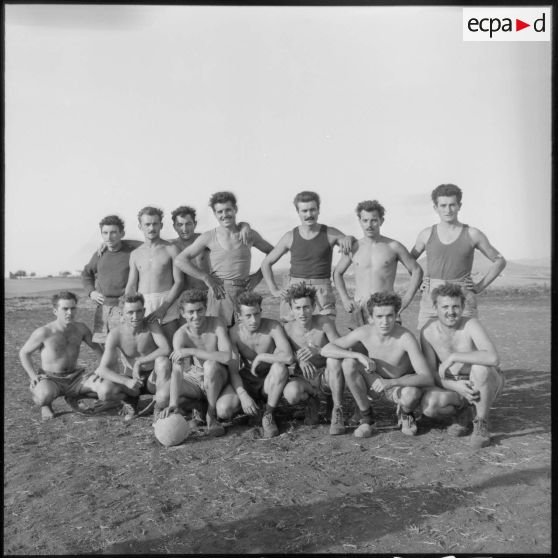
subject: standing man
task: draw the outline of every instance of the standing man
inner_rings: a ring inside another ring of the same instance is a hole
[[[354,238],[345,236],[342,232],[335,228],[318,223],[318,219],[320,207],[320,198],[317,193],[310,191],[304,191],[297,194],[294,199],[294,204],[299,216],[301,224],[283,235],[277,244],[263,261],[261,266],[262,272],[272,296],[281,297],[280,318],[284,321],[292,320],[293,316],[289,305],[285,299],[287,289],[292,285],[303,282],[315,287],[317,296],[315,305],[319,314],[336,317],[335,298],[331,283],[331,271],[333,246],[338,245],[344,253],[349,253]],[[276,284],[272,269],[273,265],[289,250],[291,251],[291,264],[289,281],[285,288],[281,289]]]
[[[100,364],[96,372],[98,376],[118,385],[125,394],[122,412],[125,421],[130,421],[136,416],[139,402],[139,395],[146,393],[154,395],[155,407],[154,414],[168,405],[171,370],[171,364],[168,358],[170,346],[158,322],[154,321],[148,322],[145,318],[144,298],[141,293],[123,296],[122,305],[123,323],[109,332]],[[123,375],[117,371],[119,355],[124,371]]]
[[[173,265],[173,260],[179,253],[178,247],[168,241],[161,239],[160,234],[163,225],[162,221],[163,213],[159,208],[148,206],[138,212],[139,228],[145,237],[145,242],[130,254],[130,270],[125,292],[127,295],[139,292],[144,295],[146,317],[148,321],[159,320],[169,343],[173,342],[172,337],[178,326],[179,315],[176,300],[182,291],[183,281],[183,276],[179,269]]]
[[[449,429],[450,433],[459,436],[467,435],[473,425],[470,445],[476,449],[490,445],[491,440],[488,430],[488,418],[491,405],[504,388],[504,377],[499,367],[499,357],[494,345],[484,328],[477,319],[464,317],[465,294],[458,285],[447,283],[435,288],[432,292],[433,304],[437,312],[437,319],[426,326],[421,332],[421,342],[422,348],[431,369],[437,371],[435,378],[437,386],[426,391],[422,401],[422,410],[425,415],[436,418],[447,418],[455,415],[455,420]]]
[[[239,404],[244,408],[248,406],[243,400],[246,392],[252,400],[265,401],[265,408],[262,419],[263,438],[270,438],[278,435],[279,431],[274,418],[274,412],[283,393],[284,388],[289,379],[288,365],[293,364],[293,356],[289,342],[279,322],[261,316],[261,308],[262,296],[252,291],[245,291],[239,295],[237,300],[239,307],[239,321],[229,330],[234,354],[229,366],[231,382],[239,398]]]
[[[345,433],[345,427],[342,404],[345,385],[340,361],[320,355],[321,348],[339,338],[334,321],[327,315],[314,315],[317,293],[315,287],[307,286],[304,282],[293,284],[285,294],[295,319],[285,325],[285,331],[294,353],[295,366],[294,373],[285,387],[283,394],[288,403],[292,405],[305,401],[307,402],[305,425],[319,424],[319,396],[321,392],[331,397],[333,403],[329,435],[337,435]]]
[[[103,249],[95,252],[88,263],[84,268],[81,275],[83,287],[88,296],[98,304],[94,314],[93,335],[93,342],[104,344],[109,331],[118,326],[122,317],[119,306],[119,297],[124,294],[129,274],[129,261],[131,252],[141,243],[137,241],[123,240],[124,234],[124,222],[117,215],[110,215],[103,218],[99,224],[103,242]]]
[[[398,421],[403,434],[416,436],[417,430],[414,413],[419,406],[423,392],[423,388],[433,386],[434,380],[418,343],[410,331],[395,322],[401,306],[401,298],[395,293],[383,292],[372,294],[368,301],[368,311],[371,317],[371,322],[356,329],[323,347],[321,354],[327,358],[343,359],[342,366],[345,380],[360,411],[360,425],[354,432],[355,437],[370,437],[373,433],[374,418],[370,401],[372,393],[380,394],[389,401],[396,404]],[[364,346],[368,355],[348,350],[360,342]]]
[[[426,250],[427,272],[422,288],[422,294],[418,322],[418,330],[438,316],[432,302],[431,293],[436,286],[449,282],[463,286],[465,296],[464,317],[477,317],[476,295],[484,290],[499,275],[506,265],[505,259],[490,243],[484,233],[457,220],[461,208],[462,190],[454,184],[442,184],[433,190],[432,197],[434,208],[440,219],[439,223],[425,229],[419,233],[411,254],[416,260]],[[479,250],[493,263],[478,283],[473,282],[471,275],[475,250]]]
[[[41,413],[43,420],[54,418],[52,403],[58,396],[64,396],[66,401],[74,410],[82,411],[78,405],[78,398],[97,398],[104,401],[122,399],[123,394],[117,385],[109,381],[103,380],[92,372],[88,372],[82,367],[77,366],[81,343],[85,342],[100,358],[103,354],[100,345],[92,341],[92,334],[85,324],[74,321],[77,310],[77,297],[73,292],[62,291],[52,296],[52,307],[56,319],[34,331],[19,352],[21,364],[31,380],[30,387],[34,403],[41,407]],[[36,351],[40,351],[41,366],[37,371],[31,357]]]
[[[180,253],[189,246],[199,237],[201,233],[196,233],[195,229],[197,225],[196,216],[196,210],[189,206],[180,206],[173,211],[171,215],[173,222],[173,227],[179,237],[170,241],[178,247]],[[183,289],[186,290],[194,288],[207,290],[207,285],[201,280],[189,275],[185,275]],[[206,273],[210,273],[208,249],[204,251],[194,259],[195,265]]]
[[[380,229],[384,222],[385,209],[377,200],[359,202],[356,208],[356,213],[361,227],[364,233],[364,237],[354,242],[351,254],[343,254],[335,268],[333,275],[335,285],[340,295],[345,310],[352,314],[354,325],[358,327],[367,323],[369,318],[366,308],[366,303],[372,294],[385,291],[394,292],[394,285],[398,263],[402,264],[407,270],[411,276],[406,292],[401,301],[401,307],[398,316],[400,322],[400,314],[411,302],[421,282],[423,273],[422,269],[402,244],[397,241],[382,235]],[[343,275],[353,263],[355,282],[355,290],[354,301],[350,300]]]
[[[254,289],[262,278],[260,270],[250,275],[251,257],[251,246],[243,243],[240,237],[241,230],[236,220],[238,210],[236,197],[232,192],[222,191],[211,196],[209,203],[219,224],[217,228],[202,234],[176,258],[175,263],[183,272],[204,282],[208,286],[207,316],[220,316],[230,327],[234,322],[234,315],[237,310],[236,298],[241,291]],[[272,246],[252,229],[252,245],[266,255],[272,250]],[[202,254],[205,250],[209,250],[211,274],[194,264],[195,258]]]

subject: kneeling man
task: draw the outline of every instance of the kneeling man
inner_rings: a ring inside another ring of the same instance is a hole
[[[154,394],[155,411],[165,408],[168,404],[171,365],[168,358],[170,347],[161,326],[158,322],[148,320],[145,316],[145,302],[142,293],[124,295],[121,302],[122,307],[123,323],[109,331],[102,359],[96,373],[99,377],[107,379],[118,385],[125,394],[122,412],[125,421],[131,421],[137,414],[140,394]],[[119,354],[125,374],[118,373],[118,358]]]
[[[238,296],[239,320],[230,330],[233,353],[233,359],[230,364],[231,383],[234,387],[244,411],[250,413],[255,400],[266,401],[262,422],[263,434],[266,439],[279,435],[279,431],[273,415],[289,378],[288,366],[294,362],[290,345],[283,329],[278,321],[261,317],[262,296],[252,291],[245,291]]]
[[[207,304],[207,292],[199,289],[188,289],[179,298],[179,311],[185,322],[175,333],[173,339],[173,351],[170,356],[173,363],[170,390],[169,406],[160,413],[158,418],[164,418],[173,412],[182,413],[182,406],[197,409],[207,406],[206,414],[207,430],[208,434],[215,436],[225,435],[225,430],[216,417],[226,419],[231,418],[238,400],[229,382],[228,364],[232,357],[231,344],[223,318],[206,316]]]
[[[320,354],[330,358],[344,359],[342,365],[345,380],[354,398],[360,412],[360,424],[353,434],[357,437],[370,437],[373,432],[373,413],[370,401],[370,396],[374,391],[397,405],[398,422],[403,433],[407,435],[415,435],[417,431],[414,412],[419,405],[423,392],[423,388],[434,385],[434,381],[425,359],[415,338],[410,331],[395,322],[401,307],[401,299],[396,293],[380,292],[369,296],[367,307],[372,323],[360,327],[324,347]],[[348,350],[360,342],[365,348],[369,356]]]
[[[295,354],[295,366],[294,373],[283,392],[285,399],[291,404],[307,401],[305,424],[309,425],[318,424],[319,397],[321,391],[333,399],[330,429],[330,435],[344,434],[345,429],[342,404],[345,385],[340,361],[333,358],[326,358],[320,354],[320,349],[328,343],[337,340],[339,336],[333,320],[327,315],[314,315],[317,299],[317,290],[303,282],[294,284],[286,290],[286,298],[294,320],[285,324],[285,331]]]
[[[19,352],[21,364],[31,380],[30,388],[34,402],[41,407],[42,419],[53,419],[52,401],[62,395],[74,410],[80,410],[77,399],[88,397],[103,400],[121,399],[123,395],[117,386],[112,382],[103,380],[94,374],[77,365],[81,343],[85,342],[101,358],[102,350],[100,346],[92,341],[92,333],[85,324],[75,321],[77,306],[77,297],[73,292],[61,291],[53,296],[52,303],[55,320],[34,331]],[[40,350],[41,367],[36,372],[31,355]]]
[[[432,290],[432,301],[437,313],[437,319],[426,326],[421,332],[421,341],[422,349],[432,370],[439,370],[435,376],[438,386],[427,391],[424,395],[422,403],[422,411],[426,416],[444,418],[455,415],[455,420],[449,430],[455,435],[462,436],[467,434],[472,424],[473,428],[470,443],[476,449],[490,445],[490,435],[488,431],[488,418],[490,407],[504,387],[504,377],[499,368],[499,356],[490,338],[478,319],[463,317],[466,296],[459,285],[446,283]],[[476,415],[473,421],[474,410]]]

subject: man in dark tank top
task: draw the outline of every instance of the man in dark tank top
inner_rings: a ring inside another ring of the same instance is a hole
[[[304,191],[297,194],[294,200],[294,204],[299,216],[301,224],[283,235],[278,243],[262,262],[261,269],[272,296],[281,297],[280,317],[283,322],[291,321],[293,317],[289,306],[285,300],[287,289],[294,284],[303,282],[315,288],[317,293],[316,308],[316,313],[336,317],[335,298],[331,282],[331,270],[333,247],[338,246],[343,253],[349,253],[354,239],[335,228],[318,223],[318,219],[320,207],[320,197],[316,192]],[[291,265],[288,282],[282,289],[277,286],[271,267],[289,250],[291,251]]]
[[[417,327],[420,329],[438,317],[431,298],[431,290],[446,282],[461,285],[466,296],[463,317],[477,317],[476,294],[481,292],[496,279],[506,265],[504,257],[492,246],[484,233],[480,230],[462,223],[458,219],[458,214],[461,208],[462,190],[454,184],[442,184],[433,190],[432,197],[434,208],[440,219],[438,224],[424,229],[419,234],[411,254],[416,260],[426,250],[427,268],[421,289],[422,295]],[[471,273],[475,250],[480,250],[492,263],[484,276],[476,283],[472,280]]]

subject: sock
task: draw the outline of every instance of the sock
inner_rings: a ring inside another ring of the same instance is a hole
[[[265,414],[273,414],[276,408],[275,406],[272,406],[267,403],[266,402],[265,410]]]
[[[366,411],[360,410],[360,414],[361,416],[360,421],[361,423],[372,424],[373,422],[373,412],[371,407],[369,407]]]

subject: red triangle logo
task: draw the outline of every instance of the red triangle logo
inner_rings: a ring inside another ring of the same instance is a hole
[[[519,31],[526,28],[526,27],[530,27],[530,24],[526,23],[525,22],[521,20],[516,18],[516,31]]]

